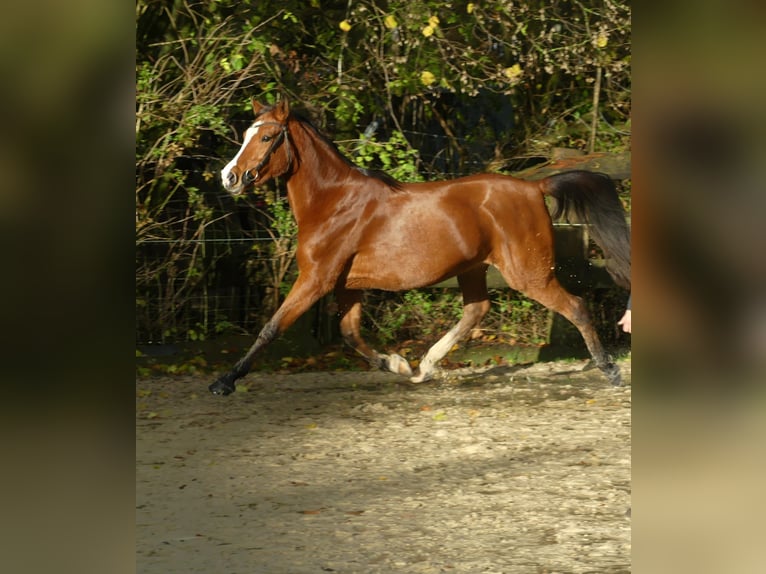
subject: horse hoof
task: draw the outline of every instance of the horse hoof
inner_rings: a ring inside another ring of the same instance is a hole
[[[620,370],[618,366],[614,364],[610,364],[608,367],[603,370],[604,374],[608,379],[612,386],[619,387],[617,386],[622,386],[622,380]]]
[[[407,360],[397,354],[391,354],[391,365],[396,373],[403,376],[409,377],[413,375],[413,372]]]
[[[410,378],[410,383],[420,383],[428,381],[433,378],[433,371],[430,372],[420,373],[417,375]]]
[[[223,396],[228,395],[235,391],[235,386],[233,382],[230,382],[224,378],[221,378],[212,383],[208,388],[211,393],[215,395],[221,395]]]
[[[384,370],[387,370],[393,373],[408,377],[413,374],[412,370],[408,362],[404,358],[397,354],[392,354],[387,356],[383,359],[383,363]]]

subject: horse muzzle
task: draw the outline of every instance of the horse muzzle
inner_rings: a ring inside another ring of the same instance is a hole
[[[238,177],[233,171],[229,171],[229,173],[224,175],[223,180],[223,184],[226,189],[230,190],[234,189],[237,183]]]
[[[223,186],[226,190],[234,195],[238,195],[242,194],[247,186],[257,183],[261,178],[260,173],[256,170],[249,170],[243,173],[242,177],[240,178],[235,170],[230,169],[222,172],[221,178]]]
[[[245,186],[255,183],[260,179],[260,175],[259,171],[246,170],[242,177],[242,184]]]

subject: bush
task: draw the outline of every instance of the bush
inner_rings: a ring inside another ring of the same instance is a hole
[[[202,338],[234,327],[254,330],[275,309],[291,280],[294,239],[279,182],[263,196],[236,202],[222,191],[217,175],[251,120],[250,97],[273,102],[280,91],[309,111],[325,133],[361,165],[384,170],[400,180],[441,179],[483,171],[496,156],[546,153],[555,146],[614,151],[630,146],[630,5],[622,1],[564,3],[491,1],[447,4],[438,1],[340,2],[286,0],[280,3],[176,0],[171,3],[139,0],[136,5],[136,323],[139,339]],[[527,312],[522,305],[502,305],[504,321]],[[416,300],[403,301],[412,310]]]

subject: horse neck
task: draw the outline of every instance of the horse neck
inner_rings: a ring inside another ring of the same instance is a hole
[[[293,131],[293,143],[297,155],[292,174],[287,180],[287,189],[289,201],[299,227],[302,221],[310,220],[314,221],[319,220],[341,202],[343,196],[348,188],[349,178],[353,176],[354,169],[336,150],[316,134],[312,128],[296,122],[297,129]]]

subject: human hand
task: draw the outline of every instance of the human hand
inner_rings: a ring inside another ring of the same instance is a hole
[[[631,310],[629,309],[625,311],[625,312],[622,318],[618,321],[618,325],[622,326],[623,331],[627,333],[631,333]]]

